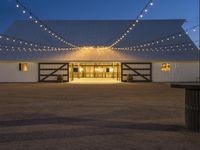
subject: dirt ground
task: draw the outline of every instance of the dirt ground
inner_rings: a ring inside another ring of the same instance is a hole
[[[200,134],[187,132],[184,128],[184,90],[180,89],[172,89],[169,84],[141,83],[135,84],[107,84],[103,85],[53,84],[0,84],[0,150],[170,150],[200,150]]]

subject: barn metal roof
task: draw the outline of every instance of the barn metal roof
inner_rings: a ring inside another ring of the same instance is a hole
[[[157,46],[174,45],[184,43],[191,43],[194,50],[186,49],[188,50],[179,51],[178,48],[174,51],[164,52],[131,51],[107,50],[100,50],[94,49],[65,51],[55,52],[29,52],[7,51],[4,50],[0,51],[0,61],[11,60],[18,61],[16,60],[33,61],[98,61],[96,60],[103,61],[162,61],[166,60],[175,61],[189,61],[198,60],[197,49],[195,45],[185,32],[184,36],[168,42],[161,43]],[[52,29],[67,39],[67,40],[80,46],[108,46],[114,42],[124,31],[132,22],[131,20],[46,20],[45,23]],[[142,20],[138,25],[122,42],[117,45],[117,47],[130,47],[136,45],[141,44],[174,34],[175,33],[184,32],[182,26],[185,20]],[[65,47],[67,46],[51,37],[39,27],[31,21],[25,20],[20,20],[14,22],[5,32],[4,34],[18,38],[39,43],[43,45],[52,45],[58,47]],[[4,41],[0,40],[0,44],[12,44],[8,41]]]

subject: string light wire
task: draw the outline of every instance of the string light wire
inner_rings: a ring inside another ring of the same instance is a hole
[[[22,10],[22,13],[27,16],[28,16],[30,20],[33,20],[35,24],[36,24],[41,28],[52,37],[68,46],[76,48],[78,47],[77,45],[73,44],[65,39],[65,38],[54,31],[50,28],[42,21],[37,17],[27,8],[18,0],[16,0],[16,7],[20,10]]]
[[[128,29],[125,30],[125,32],[123,32],[119,38],[108,47],[113,47],[119,43],[124,39],[126,38],[128,34],[130,34],[131,31],[138,25],[140,21],[148,11],[150,7],[152,7],[154,5],[153,0],[150,0],[141,11],[134,21],[131,24],[128,28]]]

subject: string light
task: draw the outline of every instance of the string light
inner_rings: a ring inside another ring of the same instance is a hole
[[[39,25],[39,27],[45,29],[43,30],[50,34],[50,36],[71,47],[75,48],[79,47],[75,45],[70,42],[69,43],[66,39],[65,41],[65,38],[54,31],[48,27],[47,26],[47,25],[43,23],[44,22],[40,20],[34,15],[33,14],[33,13],[28,10],[19,0],[16,0],[16,7],[22,10],[23,14],[28,14],[26,15],[30,18],[28,19],[34,20],[35,23]]]
[[[150,6],[153,6],[153,0],[150,0],[147,4],[142,10],[139,15],[138,15],[136,19],[128,28],[114,43],[109,46],[110,48],[113,47],[123,40],[123,39],[134,29],[129,27],[131,26],[132,27],[136,27],[136,24],[138,24],[140,19],[143,18],[146,13],[147,13]]]
[[[56,33],[50,29],[41,21],[36,17],[30,13],[30,11],[20,3],[18,2],[20,1],[16,0],[17,2],[17,3],[16,7],[19,8],[19,7],[22,8],[24,14],[30,15],[29,18],[34,20],[34,22],[40,26],[42,28],[48,33],[55,38],[64,43],[72,47],[78,48],[76,46],[68,42],[61,36]],[[144,17],[145,13],[149,12],[148,11],[149,6],[153,6],[153,0],[150,0],[149,2],[137,17],[133,24],[126,30],[122,36],[113,43],[109,48],[112,48],[125,38],[134,28],[139,23],[140,19]],[[151,42],[140,45],[141,46],[138,46],[142,48],[138,49],[137,48],[137,52],[139,50],[144,51],[148,51],[151,49],[148,49],[145,47],[158,44],[162,42],[169,41],[173,39],[176,39],[177,37],[178,36],[174,35],[161,40],[160,39],[156,41]],[[123,48],[123,50],[136,50],[135,46],[128,48]],[[164,47],[165,50],[166,48],[168,52],[169,50],[170,47],[172,51],[176,51],[175,50],[172,45],[169,47]],[[63,48],[55,48],[55,49],[51,49],[51,51],[57,49],[55,50],[66,50]],[[178,37],[182,37],[183,36],[182,32],[181,35],[179,32]],[[163,50],[160,46],[160,48],[155,48],[156,51],[158,51],[158,49],[161,49],[163,52]],[[191,30],[194,32],[196,32],[196,29]],[[188,30],[187,32],[186,30],[186,34],[189,34]],[[182,45],[183,48],[186,45]],[[176,47],[178,48],[179,46],[177,45]],[[153,51],[152,47],[151,50]],[[25,45],[27,45],[26,42]],[[41,50],[40,47],[39,50]],[[190,45],[191,47],[191,44]],[[29,49],[30,51],[30,48]]]
[[[161,43],[168,42],[172,40],[174,40],[183,36],[185,34],[183,33],[189,32],[187,33],[193,32],[197,32],[197,29],[200,27],[197,25],[195,26],[194,26],[185,30],[185,31],[177,33],[174,34],[166,37],[162,37],[156,40],[154,40],[150,42],[146,42],[138,45],[134,45],[132,46],[133,48],[139,46],[139,47],[141,46],[148,47],[153,45],[153,46],[157,45]]]
[[[6,40],[16,44],[19,43],[20,45],[24,45],[25,46],[30,45],[32,47],[33,46],[37,47],[39,44],[40,47],[47,46],[54,48],[54,46],[44,45],[36,43],[30,42],[32,41],[27,41],[20,39],[19,39],[15,37],[7,36],[9,35],[0,34],[0,40]]]
[[[8,51],[12,49],[12,51],[16,51],[16,50],[21,52],[22,51],[28,52],[26,51],[32,52],[36,52],[41,51],[39,52],[46,51],[68,51],[78,49],[76,48],[47,48],[49,47],[41,48],[37,48],[37,49],[33,47],[23,47],[11,45],[4,45],[0,44],[0,48],[3,50],[4,48],[7,52]]]
[[[192,44],[190,43],[180,43],[182,44],[170,45],[156,47],[156,46],[150,48],[146,47],[142,47],[142,46],[138,48],[137,47],[133,48],[135,47],[118,48],[111,48],[114,50],[124,50],[128,51],[126,50],[135,51],[149,51],[149,48],[152,52],[157,51],[164,51],[162,52],[167,51],[168,51],[172,50],[170,51],[175,51],[175,47],[176,49],[179,48],[178,50],[180,51],[185,50],[194,50],[194,48]]]

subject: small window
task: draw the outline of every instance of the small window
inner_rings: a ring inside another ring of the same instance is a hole
[[[170,64],[168,63],[163,63],[161,66],[161,71],[165,72],[169,72],[171,68]]]
[[[19,66],[19,71],[27,72],[28,70],[28,64],[26,63],[20,63]]]

